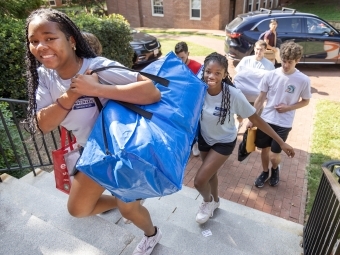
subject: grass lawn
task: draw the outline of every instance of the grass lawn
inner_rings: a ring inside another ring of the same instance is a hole
[[[325,162],[331,160],[340,160],[340,137],[339,133],[340,129],[340,102],[336,102],[324,100],[320,100],[316,106],[316,114],[313,128],[311,152],[310,157],[310,162],[308,168],[308,199],[306,207],[306,215],[309,215],[313,204],[322,173],[321,165]]]
[[[330,21],[340,21],[340,1],[326,1],[321,1],[299,0],[286,7],[295,9],[301,12],[305,12],[312,13],[319,16],[320,17],[325,20]]]
[[[223,36],[210,34],[208,33],[204,33],[196,31],[170,31],[165,28],[161,28],[159,29],[155,28],[153,29],[140,29],[138,30],[145,33],[160,34],[164,34],[178,36],[187,36],[189,35],[204,36],[212,38],[219,39],[223,41],[226,38]]]
[[[214,50],[210,48],[206,47],[190,42],[186,42],[188,46],[190,54],[190,56],[206,56],[213,52],[214,52]],[[163,38],[165,39],[159,38],[160,43],[161,42],[163,56],[164,54],[165,56],[168,52],[173,51],[174,51],[175,46],[179,41],[180,40],[169,39]]]

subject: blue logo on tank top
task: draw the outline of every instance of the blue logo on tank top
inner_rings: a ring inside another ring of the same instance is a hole
[[[77,110],[87,108],[95,107],[96,105],[93,97],[83,96],[79,98],[78,98],[73,107],[73,110]]]

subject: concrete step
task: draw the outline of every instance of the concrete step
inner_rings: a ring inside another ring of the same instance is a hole
[[[66,201],[55,196],[45,193],[37,188],[24,182],[9,176],[2,175],[3,183],[0,183],[0,192],[1,208],[7,208],[14,205],[24,211],[47,223],[65,233],[87,243],[105,254],[119,254],[126,249],[129,245],[136,237],[125,229],[115,224],[110,223],[106,220],[97,216],[93,216],[79,219],[70,216],[66,209]],[[57,236],[48,236],[53,240]],[[14,235],[12,240],[17,240]]]
[[[55,188],[55,182],[54,171],[50,172],[50,173],[39,169],[35,169],[37,174],[35,177],[32,172],[31,172],[20,178],[20,181],[23,181],[39,189],[44,192],[57,197],[63,200],[67,203],[68,196],[69,195]],[[122,219],[122,217],[119,211],[117,210],[113,210],[108,214],[106,213],[102,215],[97,215],[104,218],[110,217],[110,221],[115,223]],[[111,193],[105,190],[104,194],[111,195]]]
[[[68,194],[65,193],[57,189],[56,188],[55,179],[53,171],[50,173],[42,170],[38,168],[37,170],[36,168],[36,175],[35,177],[32,171],[21,178],[19,179],[39,189],[44,192],[57,197],[66,201],[68,198]]]
[[[66,201],[67,201],[68,195],[60,191],[55,188],[55,182],[53,170],[51,173],[37,169],[35,177],[32,172],[28,174],[21,178],[20,181],[23,181],[41,190],[42,191],[55,196]],[[133,250],[138,244],[140,240],[143,235],[143,232],[132,224],[126,225],[123,221],[122,217],[119,210],[115,209],[105,213],[98,214],[98,216],[110,222],[115,224],[119,223],[119,227],[120,226],[126,229],[137,237],[133,239],[130,245],[126,247],[122,254],[132,254]],[[160,244],[156,248],[154,253],[157,254],[157,253],[167,255],[167,254],[176,255],[177,251],[167,247]],[[157,209],[156,212],[158,214],[161,212]],[[107,191],[105,191],[106,194],[111,194]]]
[[[300,245],[303,226],[263,212],[243,206],[227,200],[221,199],[221,203],[220,208],[216,209],[214,215],[207,223],[200,225],[195,222],[195,216],[202,199],[196,190],[183,186],[182,190],[169,196],[147,199],[144,204],[148,209],[152,217],[153,223],[162,229],[163,237],[160,242],[156,247],[153,254],[171,254],[175,255],[180,254],[188,255],[213,254],[248,254],[254,255],[259,254],[264,255],[269,254],[293,254],[300,255],[302,251]],[[103,220],[109,222],[135,237],[130,242],[119,254],[131,254],[143,235],[142,231],[137,228],[132,224],[124,224],[124,223],[118,210],[112,210],[106,213],[97,216]],[[34,182],[25,180],[26,184],[31,183],[37,189],[50,190],[39,182],[49,183],[49,187],[53,187],[50,191],[52,193],[56,191],[62,193],[54,188],[54,175],[48,173],[43,175],[40,181],[35,180]],[[51,220],[60,224],[68,218],[65,216],[60,220],[57,215],[53,215],[58,219]],[[203,231],[210,231],[211,235],[207,237],[203,236]],[[81,229],[85,232],[88,226],[91,230],[91,224]],[[116,236],[110,234],[111,240],[115,240]],[[100,233],[107,233],[107,230],[103,229]],[[97,248],[98,247],[89,242],[88,243]],[[79,218],[77,223],[73,224],[79,224]],[[84,238],[79,239],[86,241]],[[66,212],[66,204],[64,209]]]
[[[221,203],[220,208],[216,209],[213,217],[206,223],[201,225],[196,223],[195,216],[202,199],[196,190],[184,186],[183,189],[177,193],[165,197],[146,199],[144,206],[148,208],[155,225],[159,226],[163,233],[163,237],[159,243],[165,246],[172,248],[180,254],[190,255],[205,254],[238,254],[261,255],[272,254],[281,255],[292,254],[300,255],[302,251],[300,244],[302,237],[303,226],[266,213],[249,208],[227,200],[221,199]],[[141,234],[140,230],[136,228],[131,224],[124,224],[123,221],[117,221],[118,225],[128,230],[136,236]],[[204,237],[203,231],[210,231],[212,236]],[[106,220],[110,221],[109,216]]]
[[[0,254],[31,255],[43,254],[84,255],[90,255],[95,254],[100,255],[104,255],[105,253],[91,245],[55,227],[31,214],[24,210],[18,208],[13,204],[3,201],[0,196],[1,211],[0,216],[1,227],[0,230]]]

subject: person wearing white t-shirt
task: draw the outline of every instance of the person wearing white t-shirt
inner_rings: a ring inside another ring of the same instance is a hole
[[[264,59],[264,54],[267,48],[267,43],[263,40],[259,40],[255,43],[254,48],[254,55],[243,57],[240,62],[239,62],[235,68],[235,70],[238,74],[242,69],[243,67],[260,69],[267,70],[274,70],[275,68],[272,62],[265,58]]]
[[[73,132],[80,146],[84,146],[99,113],[94,97],[98,97],[103,105],[110,99],[145,105],[157,102],[161,99],[160,91],[156,88],[151,80],[137,73],[119,69],[102,71],[99,79],[98,74],[91,74],[90,70],[111,65],[123,66],[117,62],[101,57],[97,57],[75,24],[62,12],[52,9],[37,9],[30,14],[26,21],[26,72],[28,91],[28,111],[27,116],[30,132],[34,133],[38,128],[41,132],[46,133],[54,130],[60,125]],[[114,196],[103,194],[105,188],[80,171],[74,177],[71,187],[67,205],[68,210],[71,215],[79,218],[98,214],[118,207],[122,215],[145,233],[143,237],[132,254],[150,254],[162,236],[160,229],[154,225],[147,209],[138,201],[126,203]]]
[[[263,78],[258,87],[261,91],[259,96],[256,100],[254,105],[257,111],[262,107],[265,100],[268,100],[264,108],[261,116],[275,131],[285,142],[291,129],[295,114],[295,110],[308,105],[311,97],[311,86],[309,77],[299,71],[295,67],[302,56],[303,47],[294,42],[288,42],[281,45],[280,51],[283,66],[267,73]],[[255,181],[255,186],[259,188],[263,187],[265,182],[269,179],[269,185],[274,186],[278,185],[279,181],[279,176],[281,157],[281,149],[275,141],[264,133],[262,129],[258,126],[255,144],[257,147],[262,149],[261,154],[262,165],[263,171]],[[253,127],[253,123],[249,122],[246,127]],[[269,163],[271,163],[271,171],[269,171]]]
[[[260,40],[255,43],[254,48],[254,55],[249,56],[242,58],[238,65],[236,66],[235,70],[237,73],[233,80],[235,86],[240,89],[250,103],[253,105],[260,92],[258,88],[258,85],[266,72],[275,69],[274,64],[263,56],[267,48],[267,44],[264,40]],[[237,116],[238,122],[238,131],[243,124],[243,119],[241,116]]]
[[[228,63],[226,57],[220,54],[215,52],[208,55],[205,59],[203,69],[203,81],[208,85],[208,89],[205,98],[200,120],[200,128],[198,136],[198,145],[202,161],[202,165],[198,170],[194,180],[195,187],[201,195],[203,200],[196,215],[196,222],[203,224],[212,216],[215,209],[219,207],[218,186],[217,170],[221,167],[231,154],[236,144],[237,136],[237,130],[235,125],[234,114],[238,114],[244,118],[248,118],[258,126],[262,128],[267,134],[280,144],[281,148],[292,158],[295,154],[293,148],[284,142],[265,121],[260,118],[255,112],[255,108],[251,106],[241,91],[233,86],[228,71]]]

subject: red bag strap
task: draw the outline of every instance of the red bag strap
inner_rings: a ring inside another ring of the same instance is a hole
[[[69,145],[71,150],[73,150],[74,149],[72,144],[76,142],[76,138],[73,136],[74,139],[72,139],[70,132],[65,128],[62,126],[61,127],[61,140],[60,138],[61,144],[61,148],[64,148],[66,144],[66,137],[67,135],[68,143]]]

